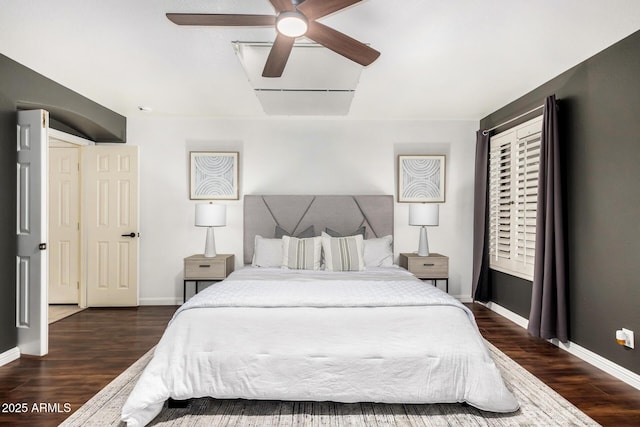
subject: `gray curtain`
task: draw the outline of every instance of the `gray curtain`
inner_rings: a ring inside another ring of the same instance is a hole
[[[488,231],[487,222],[489,217],[488,210],[488,172],[489,150],[489,135],[484,135],[480,129],[477,133],[475,168],[474,199],[474,218],[473,241],[473,262],[472,293],[474,300],[485,302],[491,301],[491,290],[489,280],[489,259],[487,239]]]
[[[554,94],[545,100],[541,144],[536,227],[536,243],[533,288],[528,330],[531,335],[547,339],[557,338],[563,342],[568,342],[568,320],[565,236],[560,151],[556,101]]]

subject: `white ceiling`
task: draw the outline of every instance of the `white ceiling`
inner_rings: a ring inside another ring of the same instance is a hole
[[[365,0],[356,6],[322,19],[323,23],[366,43],[382,53],[379,59],[362,71],[348,117],[355,119],[397,118],[426,119],[479,119],[630,34],[640,29],[640,0]],[[192,115],[218,117],[261,117],[266,116],[233,49],[232,41],[273,41],[274,29],[190,27],[177,26],[166,19],[166,12],[273,14],[268,0],[0,0],[0,53],[9,57],[123,115],[150,114]],[[139,113],[139,105],[152,107],[153,113]]]

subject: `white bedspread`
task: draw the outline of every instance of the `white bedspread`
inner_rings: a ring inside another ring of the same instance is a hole
[[[466,402],[480,409],[497,412],[511,412],[518,409],[518,403],[505,386],[485,346],[469,310],[452,297],[420,281],[402,269],[390,268],[344,273],[245,268],[234,272],[227,280],[211,286],[191,299],[179,309],[156,348],[154,357],[144,371],[122,410],[122,419],[129,426],[145,425],[159,413],[166,398],[183,399],[200,397],[353,402],[364,401],[394,403],[443,403]]]
[[[370,269],[356,272],[341,272],[254,268],[246,268],[235,272],[224,281],[208,288],[189,300],[176,312],[176,316],[184,310],[206,307],[379,307],[441,305],[452,305],[468,311],[465,307],[454,298],[432,286],[427,286],[406,270],[398,267]],[[475,322],[471,313],[469,312],[470,319]]]

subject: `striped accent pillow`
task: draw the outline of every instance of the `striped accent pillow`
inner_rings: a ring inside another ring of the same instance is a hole
[[[328,271],[357,271],[364,270],[363,249],[363,236],[359,235],[344,237],[334,238],[323,232],[321,237],[322,239],[322,247],[324,252],[325,268]]]
[[[282,242],[283,254],[282,267],[293,269],[319,270],[321,265],[321,257],[322,245],[320,237],[302,238],[303,239],[287,236],[282,236]]]

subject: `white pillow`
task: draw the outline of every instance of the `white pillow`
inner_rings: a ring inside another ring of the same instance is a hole
[[[359,271],[365,268],[363,257],[363,239],[362,235],[358,235],[343,237],[332,237],[323,231],[321,238],[322,238],[322,248],[324,253],[325,267],[326,271]]]
[[[388,267],[393,266],[393,260],[394,256],[392,246],[393,236],[388,235],[383,237],[364,240],[363,254],[364,258],[364,263],[366,267]]]
[[[282,252],[281,263],[282,267],[292,269],[320,270],[321,262],[322,245],[320,237],[302,238],[303,239],[287,236],[282,236]]]
[[[282,239],[266,238],[259,235],[255,235],[254,254],[252,264],[253,267],[280,267],[282,262]]]

